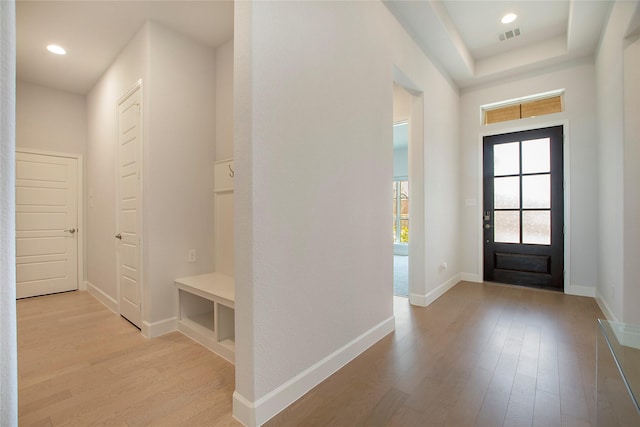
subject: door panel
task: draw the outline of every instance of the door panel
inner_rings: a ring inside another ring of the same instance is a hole
[[[564,250],[563,165],[563,126],[484,137],[484,280],[515,284],[563,289],[564,270],[563,254]]]
[[[140,193],[140,168],[139,157],[141,140],[141,124],[140,119],[141,91],[139,87],[119,103],[118,164],[118,206],[117,211],[118,233],[118,268],[119,290],[119,306],[120,314],[140,329],[142,324],[141,305],[142,297],[139,257],[140,247],[139,243]]]
[[[546,255],[503,253],[497,252],[495,254],[495,269],[522,271],[534,273],[542,273],[547,274],[549,271],[550,257]]]
[[[21,298],[78,289],[78,252],[77,159],[57,156],[16,152],[16,268],[17,280],[16,287],[17,297]]]

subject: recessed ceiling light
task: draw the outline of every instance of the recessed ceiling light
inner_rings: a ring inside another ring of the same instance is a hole
[[[47,50],[52,53],[59,55],[64,55],[66,54],[66,50],[60,46],[52,44],[47,46]]]
[[[501,21],[503,24],[507,24],[512,22],[516,20],[517,16],[516,14],[512,13],[508,13],[502,17]]]

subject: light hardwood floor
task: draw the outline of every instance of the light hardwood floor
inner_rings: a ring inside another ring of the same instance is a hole
[[[396,330],[266,424],[274,426],[592,426],[595,413],[595,369],[596,319],[604,317],[593,299],[509,286],[461,282],[427,308],[411,307],[405,298],[395,298]],[[202,426],[239,425],[231,418],[231,398],[234,387],[234,366],[176,332],[150,341],[143,338],[137,330],[82,291],[18,301],[20,425],[179,425]]]
[[[231,418],[231,399],[235,386],[235,371],[233,365],[178,332],[150,340],[143,337],[138,329],[110,311],[86,292],[73,292],[17,301],[19,380],[19,426],[26,426],[155,425],[172,426],[241,425]]]

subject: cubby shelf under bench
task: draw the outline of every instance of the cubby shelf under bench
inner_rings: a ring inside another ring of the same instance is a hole
[[[235,302],[234,281],[233,277],[219,273],[206,274],[186,277],[174,280],[178,291],[178,310],[177,329],[187,336],[198,342],[232,363],[235,359],[235,325],[234,310]]]

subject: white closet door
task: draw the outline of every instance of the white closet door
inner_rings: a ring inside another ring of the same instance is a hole
[[[141,91],[139,86],[119,104],[118,159],[118,229],[118,257],[119,303],[120,314],[139,328],[142,324],[141,302],[142,298],[140,264],[139,218],[141,205],[140,198],[140,170],[141,118],[140,114],[141,96]]]
[[[78,159],[72,158],[17,152],[16,157],[16,248],[17,298],[21,298],[74,290],[78,289],[78,185],[77,181]]]

